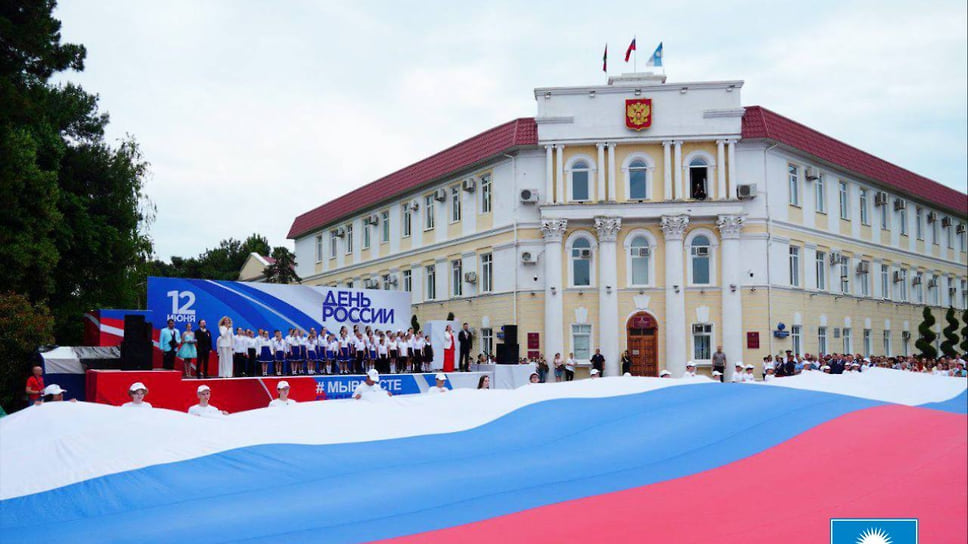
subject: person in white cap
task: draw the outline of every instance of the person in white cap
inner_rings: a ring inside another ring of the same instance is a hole
[[[713,379],[721,382],[722,380],[722,374],[723,373],[718,370],[713,370],[712,375]]]
[[[358,400],[382,400],[387,397],[392,396],[390,392],[380,387],[379,382],[380,378],[379,373],[376,369],[371,369],[366,374],[365,381],[360,383],[355,390],[352,398]]]
[[[671,372],[665,369],[663,369],[659,374],[660,379],[661,378],[671,378]]]
[[[753,372],[755,367],[751,364],[747,364],[745,368],[746,372],[744,374],[744,382],[755,382],[755,377]]]
[[[697,376],[695,363],[692,361],[688,361],[686,364],[686,370],[682,377],[685,378],[693,378]]]
[[[65,400],[62,395],[68,391],[56,384],[52,384],[45,387],[43,391],[43,403],[61,401]],[[76,399],[71,399],[71,402],[76,402]]]
[[[540,378],[540,374],[537,372],[532,372],[529,376],[529,383],[532,384],[536,384],[541,383]],[[598,377],[596,372],[596,376],[592,376],[594,377]]]
[[[734,371],[732,379],[732,383],[741,383],[745,381],[744,372],[744,366],[741,361],[737,361],[734,366]]]
[[[772,381],[775,379],[774,372],[775,372],[773,368],[767,368],[763,379],[767,382]]]
[[[121,407],[138,408],[152,408],[151,404],[143,400],[148,391],[147,387],[141,382],[134,382],[129,388],[128,394],[131,399],[131,401],[124,403]]]
[[[437,373],[435,377],[436,385],[430,388],[427,393],[430,394],[435,394],[444,393],[448,391],[446,384],[446,375],[443,373]]]
[[[282,407],[296,405],[296,401],[288,398],[290,390],[290,386],[288,382],[284,380],[278,382],[277,386],[278,398],[270,401],[268,407]]]
[[[201,417],[218,417],[228,415],[228,412],[219,409],[209,404],[211,393],[209,386],[203,384],[197,388],[197,392],[199,403],[193,406],[188,409],[188,414]]]
[[[597,368],[593,368],[590,372],[590,378],[595,379],[600,378],[600,376],[601,372]]]

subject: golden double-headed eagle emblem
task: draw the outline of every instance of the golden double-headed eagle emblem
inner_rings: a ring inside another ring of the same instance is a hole
[[[647,128],[651,125],[652,117],[652,108],[651,99],[628,99],[626,102],[626,127],[635,130],[641,130]]]

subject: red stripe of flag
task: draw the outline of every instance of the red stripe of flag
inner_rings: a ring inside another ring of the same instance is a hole
[[[632,51],[636,51],[636,41],[634,37],[633,39],[629,45],[625,55],[625,62],[627,63],[631,55]]]
[[[607,72],[607,45],[606,43],[603,58],[603,72]]]

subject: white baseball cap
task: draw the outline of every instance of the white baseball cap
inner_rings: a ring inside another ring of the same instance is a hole
[[[623,375],[623,377],[630,377],[633,375],[629,372],[625,372]]]
[[[717,370],[718,371],[713,371],[712,374],[714,376],[722,376],[722,374],[721,372]]]
[[[737,361],[734,366],[739,367],[743,367],[743,362],[741,361]]]
[[[436,380],[439,381],[446,381],[446,375],[443,373],[437,373],[435,377]]]
[[[749,370],[754,369],[754,366],[750,364],[745,366],[745,369]]]
[[[380,376],[378,371],[375,369],[371,369],[367,372],[367,376],[368,376],[370,380],[377,382],[380,380]]]
[[[592,369],[590,372],[591,375],[595,375],[599,374],[599,370],[597,369]]]
[[[693,361],[689,361],[686,363],[686,367],[694,367],[696,366],[694,362]]]
[[[290,386],[288,382],[284,380],[281,380],[281,381],[277,383],[277,390],[285,388],[290,388]]]
[[[202,384],[204,385],[200,385],[197,389],[197,393],[199,394],[206,391],[210,391],[210,387],[206,385]]]
[[[53,384],[46,386],[42,393],[45,395],[56,395],[61,394],[66,392],[68,390],[62,389],[58,384]]]
[[[671,372],[665,369],[661,371],[659,375],[662,376],[671,375]]]
[[[134,392],[140,390],[144,390],[146,393],[148,389],[142,382],[134,382],[129,388],[129,392]]]

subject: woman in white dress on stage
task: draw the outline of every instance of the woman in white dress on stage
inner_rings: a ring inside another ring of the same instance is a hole
[[[219,330],[220,334],[217,343],[218,356],[219,360],[218,372],[218,376],[223,378],[232,377],[233,371],[233,346],[234,336],[232,320],[227,315],[219,320]]]

